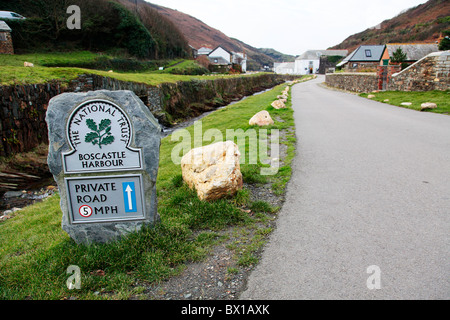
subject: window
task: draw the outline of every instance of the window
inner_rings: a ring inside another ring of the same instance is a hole
[[[3,32],[1,33],[0,34],[0,41],[7,41],[6,35],[7,34]]]
[[[372,57],[371,50],[370,49],[366,49],[365,52],[366,57]]]

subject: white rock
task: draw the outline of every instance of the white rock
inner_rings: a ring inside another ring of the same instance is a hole
[[[285,104],[280,100],[276,100],[270,105],[276,109],[279,109],[286,108]]]
[[[371,94],[370,94],[366,97],[370,99],[375,98],[375,95]]]
[[[274,122],[270,115],[268,111],[264,110],[263,110],[254,115],[249,121],[250,126],[251,125],[255,125],[262,126],[274,124]]]
[[[413,104],[410,102],[402,102],[401,105],[407,106],[411,106]]]
[[[206,146],[193,149],[188,152],[181,160],[181,165],[183,180],[187,183],[189,187],[195,189],[200,200],[213,200],[236,194],[235,193],[242,188],[243,182],[242,175],[240,169],[240,153],[236,144],[230,140],[223,142],[219,142]]]
[[[430,110],[438,107],[437,106],[435,103],[429,102],[425,102],[427,103],[423,103],[421,104],[421,108],[422,112],[424,110]]]

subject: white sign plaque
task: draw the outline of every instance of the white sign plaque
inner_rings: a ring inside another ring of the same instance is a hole
[[[142,158],[140,149],[135,149],[130,147],[131,137],[133,136],[132,127],[128,118],[124,111],[112,102],[104,100],[92,100],[83,103],[72,112],[68,119],[67,130],[66,135],[72,151],[62,154],[65,173],[76,173],[108,171],[138,170],[142,170]]]

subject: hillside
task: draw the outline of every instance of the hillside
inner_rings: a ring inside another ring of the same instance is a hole
[[[161,14],[171,20],[183,33],[189,44],[196,48],[199,48],[203,46],[214,48],[220,45],[228,51],[243,52],[245,51],[249,58],[247,65],[248,70],[259,70],[265,65],[272,66],[276,60],[273,56],[240,41],[229,37],[222,32],[209,26],[198,19],[182,12],[153,4],[148,3],[151,7],[156,9]],[[134,2],[134,0],[127,0]]]
[[[141,7],[131,6],[127,0],[71,0],[70,4],[79,6],[81,11],[81,29],[69,29],[66,22],[68,1],[54,0],[30,0],[12,1],[0,0],[0,9],[19,13],[25,16],[26,20],[7,21],[12,30],[13,41],[16,53],[27,53],[51,51],[71,51],[78,50],[101,51],[109,51],[148,60],[183,58],[188,57],[190,50],[187,42],[183,35],[172,22],[147,5]]]
[[[376,28],[371,28],[348,37],[341,43],[330,48],[331,49],[347,49],[351,51],[360,45],[367,44],[404,43],[416,42],[414,43],[433,43],[438,40],[441,32],[450,28],[450,1],[446,0],[429,0],[428,2],[406,10],[402,12],[395,17],[384,21]]]
[[[284,54],[273,49],[269,48],[259,48],[258,50],[266,55],[270,56],[271,57],[277,62],[294,62],[296,57],[291,55]]]

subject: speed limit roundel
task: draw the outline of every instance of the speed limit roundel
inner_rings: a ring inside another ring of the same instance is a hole
[[[90,206],[86,205],[82,205],[79,209],[79,211],[80,215],[86,218],[91,216],[93,212],[92,208]]]

